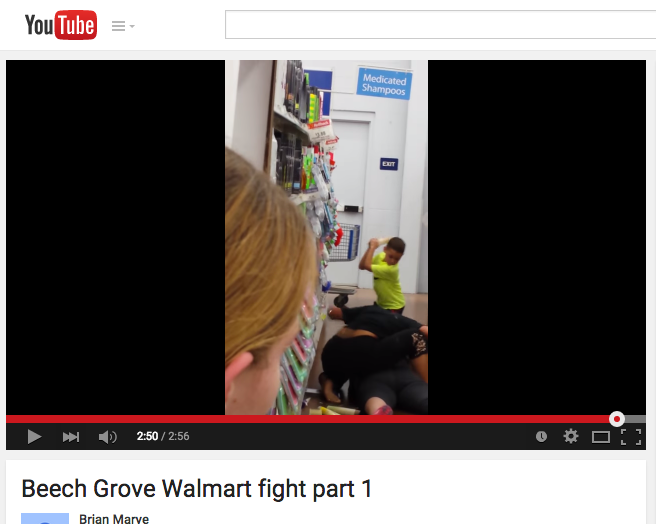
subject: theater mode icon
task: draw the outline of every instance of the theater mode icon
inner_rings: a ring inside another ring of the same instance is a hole
[[[69,513],[21,513],[21,524],[69,524]]]

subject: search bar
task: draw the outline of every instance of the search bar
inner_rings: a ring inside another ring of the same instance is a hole
[[[456,39],[656,39],[656,11],[417,11],[226,11],[226,39]],[[321,23],[309,24],[310,19]]]

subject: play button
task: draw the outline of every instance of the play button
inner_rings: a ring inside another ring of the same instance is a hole
[[[42,436],[28,429],[28,442],[27,440],[28,445],[43,437]]]

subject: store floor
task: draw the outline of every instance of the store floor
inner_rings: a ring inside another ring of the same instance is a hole
[[[317,355],[310,376],[308,384],[308,390],[319,390],[319,385],[318,378],[323,369],[321,363],[321,355],[326,342],[332,337],[344,326],[344,322],[332,320],[328,318],[324,321],[322,333],[318,344]],[[428,294],[406,294],[406,308],[403,315],[412,318],[423,324],[428,324]],[[375,302],[376,296],[374,290],[361,289],[349,298],[348,307],[355,307],[371,305]],[[308,406],[302,413],[309,414],[309,408],[316,408],[323,403],[318,395],[310,393],[308,396],[310,401]],[[336,295],[328,295],[328,299],[330,306]],[[396,414],[404,414],[401,412],[396,412]],[[347,406],[350,404],[346,403],[343,405]]]

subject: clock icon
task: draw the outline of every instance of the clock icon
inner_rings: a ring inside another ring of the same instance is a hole
[[[546,441],[547,439],[547,433],[544,431],[539,431],[536,435],[536,440],[541,443]]]

